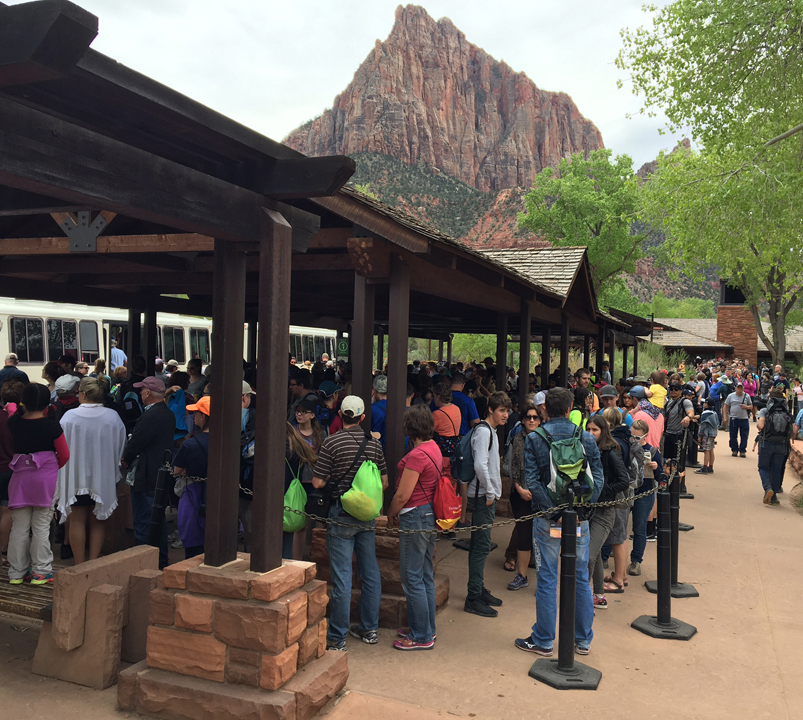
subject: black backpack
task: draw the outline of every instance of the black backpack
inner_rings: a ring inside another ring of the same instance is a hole
[[[787,410],[784,401],[773,398],[768,405],[767,413],[765,419],[765,424],[762,433],[764,439],[776,441],[787,440],[791,438],[792,433],[793,419]]]

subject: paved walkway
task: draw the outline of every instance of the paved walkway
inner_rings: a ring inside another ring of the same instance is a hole
[[[512,594],[504,589],[512,575],[500,569],[509,529],[497,529],[494,539],[502,546],[489,558],[486,585],[506,601],[497,619],[486,619],[463,613],[467,554],[441,541],[442,567],[452,577],[451,603],[438,615],[438,644],[434,651],[403,654],[392,649],[393,632],[381,629],[379,646],[367,646],[350,638],[348,695],[328,711],[327,720],[359,720],[370,718],[429,720],[450,715],[506,720],[531,716],[571,717],[583,714],[644,720],[650,718],[764,718],[797,720],[803,717],[803,686],[798,675],[803,656],[803,573],[803,517],[790,503],[790,492],[781,495],[781,507],[764,507],[754,454],[745,459],[731,458],[725,435],[720,435],[714,476],[690,475],[689,486],[696,499],[682,501],[681,519],[696,526],[694,531],[681,535],[680,580],[693,583],[701,593],[699,598],[673,601],[673,616],[695,625],[699,632],[690,642],[653,640],[628,627],[641,614],[655,614],[656,601],[634,577],[624,595],[609,595],[610,607],[597,613],[591,654],[584,660],[604,673],[598,692],[560,692],[534,682],[526,673],[536,657],[514,649],[513,639],[527,634],[535,616],[533,587]],[[37,625],[0,617],[0,694],[4,715],[22,720],[39,720],[57,713],[60,720],[91,720],[121,717],[115,709],[116,688],[98,692],[30,674]],[[649,542],[642,580],[655,577],[655,544]],[[785,484],[789,491],[798,480],[789,470]]]

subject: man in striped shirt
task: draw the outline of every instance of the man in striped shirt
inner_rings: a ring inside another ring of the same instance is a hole
[[[381,578],[376,558],[375,521],[359,521],[343,509],[340,499],[351,487],[358,469],[364,460],[370,460],[377,464],[384,489],[388,486],[387,467],[380,442],[362,429],[359,424],[364,420],[364,404],[361,398],[351,395],[344,399],[339,412],[343,422],[343,430],[326,438],[321,447],[313,473],[314,488],[330,487],[332,501],[328,517],[348,527],[329,524],[327,528],[327,547],[333,588],[330,619],[327,637],[327,649],[345,650],[347,633],[369,644],[376,644],[381,594]],[[361,586],[359,614],[361,623],[349,627],[352,581],[352,557],[356,553]]]

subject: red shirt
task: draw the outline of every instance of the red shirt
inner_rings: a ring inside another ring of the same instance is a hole
[[[439,447],[433,440],[429,440],[414,448],[401,459],[397,466],[397,489],[405,467],[420,474],[411,496],[403,508],[415,508],[433,502],[436,485],[440,478],[442,470],[442,455]]]

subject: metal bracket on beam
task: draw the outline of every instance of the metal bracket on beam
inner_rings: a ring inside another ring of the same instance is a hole
[[[97,238],[114,218],[116,214],[104,211],[100,212],[92,222],[89,209],[75,213],[53,213],[53,217],[70,240],[70,252],[83,253],[95,253],[97,249]]]

